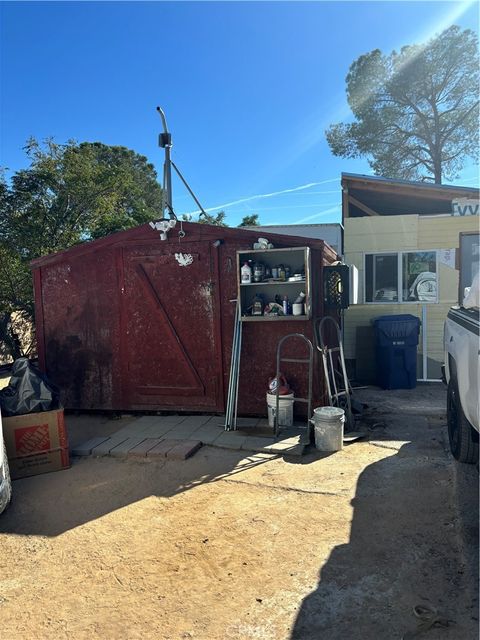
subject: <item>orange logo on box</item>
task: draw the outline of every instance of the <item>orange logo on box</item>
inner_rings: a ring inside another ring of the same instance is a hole
[[[42,424],[29,427],[20,428],[15,430],[15,443],[17,455],[21,456],[50,449],[50,441],[48,424]]]

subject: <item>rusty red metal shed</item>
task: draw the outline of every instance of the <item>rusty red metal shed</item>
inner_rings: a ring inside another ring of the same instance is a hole
[[[185,237],[179,242],[176,228],[165,241],[147,224],[35,260],[32,264],[34,282],[39,365],[61,389],[65,408],[87,410],[223,412],[225,408],[234,324],[235,300],[237,296],[237,250],[251,249],[259,232],[184,222]],[[323,267],[336,259],[335,251],[322,241],[282,235],[269,235],[268,239],[277,247],[310,247],[311,265],[312,318],[304,321],[244,323],[240,380],[239,415],[262,415],[266,413],[265,393],[269,378],[274,374],[277,342],[286,334],[298,331],[313,340],[314,318],[323,315],[321,288]],[[306,367],[286,371],[297,396],[305,396],[307,383]],[[322,404],[323,385],[317,366],[313,401]],[[180,268],[176,253],[191,254],[194,262],[187,268]]]

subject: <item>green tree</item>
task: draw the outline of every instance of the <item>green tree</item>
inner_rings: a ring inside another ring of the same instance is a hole
[[[241,222],[238,226],[239,227],[254,226],[259,226],[259,219],[258,221],[259,215],[257,214],[254,214],[250,215],[244,216]]]
[[[200,214],[197,222],[201,224],[206,224],[220,226],[225,227],[229,225],[225,222],[226,214],[224,211],[221,211],[216,214],[210,214],[208,213],[204,214]],[[188,214],[183,214],[181,218],[185,221],[192,221],[192,215]]]
[[[15,173],[8,185],[4,178],[0,181],[0,338],[4,351],[15,358],[23,354],[19,335],[33,319],[33,296],[29,263],[32,259],[160,217],[162,212],[162,189],[158,183],[154,167],[142,156],[127,148],[87,142],[79,144],[70,140],[67,144],[57,144],[51,139],[42,144],[31,138],[25,148],[30,163],[28,168]]]
[[[384,55],[377,49],[358,58],[351,66],[346,79],[348,102],[354,116],[354,122],[334,124],[326,132],[327,140],[334,155],[349,158],[367,156],[375,174],[399,179],[432,179],[439,184],[445,179],[454,179],[468,157],[478,162],[479,138],[479,66],[478,39],[475,33],[452,26],[425,44],[404,46],[400,51]]]

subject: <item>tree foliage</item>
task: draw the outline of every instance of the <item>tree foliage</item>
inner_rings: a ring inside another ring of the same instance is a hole
[[[346,79],[348,102],[355,118],[353,123],[333,124],[326,132],[327,140],[334,155],[349,158],[367,156],[375,174],[391,178],[412,179],[433,179],[436,183],[455,178],[468,157],[478,160],[479,138],[479,69],[478,38],[472,31],[453,26],[425,44],[404,46],[400,51],[385,55],[378,49],[359,57],[351,66]]]
[[[78,144],[72,141],[60,145],[49,139],[42,144],[31,138],[24,147],[30,162],[28,168],[14,173],[9,185],[3,177],[0,182],[0,337],[4,350],[14,357],[23,355],[18,333],[33,317],[33,297],[29,262],[34,258],[158,218],[162,212],[162,193],[153,165],[148,163],[146,158],[124,147],[85,142]]]
[[[201,224],[206,224],[220,226],[224,227],[228,226],[225,220],[227,214],[223,211],[213,214],[205,213],[207,214],[201,214],[198,219],[197,222]],[[183,214],[181,218],[185,221],[192,221],[192,215],[188,214]]]
[[[258,221],[259,215],[257,214],[254,214],[250,215],[244,216],[241,222],[238,226],[239,227],[255,226],[259,226],[259,219]]]

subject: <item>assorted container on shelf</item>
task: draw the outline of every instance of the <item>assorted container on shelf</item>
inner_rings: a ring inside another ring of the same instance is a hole
[[[298,319],[307,316],[308,295],[309,289],[306,273],[306,267],[308,251],[303,248],[263,252],[265,251],[247,252],[251,255],[239,255],[239,284],[241,293],[242,311],[242,319],[254,318],[275,319],[279,317],[294,316]],[[291,264],[287,263],[286,258],[291,260]]]
[[[265,303],[261,294],[256,294],[253,299],[251,307],[247,307],[247,312],[250,311],[252,316],[286,316],[290,315],[297,316],[302,316],[305,312],[305,304],[306,294],[302,291],[295,299],[293,303],[289,300],[288,295],[281,296],[280,294],[275,294],[275,301],[271,302]]]
[[[281,264],[270,267],[261,262],[254,262],[250,260],[245,261],[241,269],[241,284],[263,283],[292,282],[305,282],[305,270],[292,274],[290,266]]]

